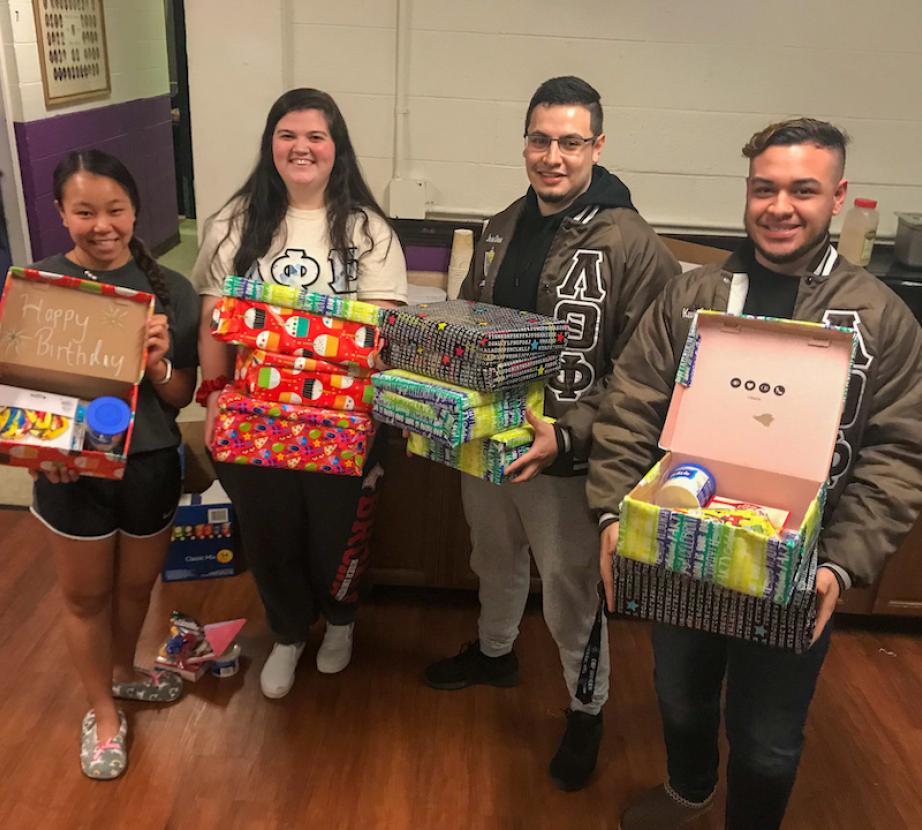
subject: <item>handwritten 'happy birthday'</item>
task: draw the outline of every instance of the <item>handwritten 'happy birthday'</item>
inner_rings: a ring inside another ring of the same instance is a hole
[[[80,313],[74,309],[47,304],[44,298],[34,300],[27,298],[22,307],[22,318],[24,322],[31,321],[41,326],[33,335],[36,356],[69,368],[87,367],[109,369],[118,377],[124,365],[125,355],[104,351],[102,337],[94,340],[89,335],[89,315]]]

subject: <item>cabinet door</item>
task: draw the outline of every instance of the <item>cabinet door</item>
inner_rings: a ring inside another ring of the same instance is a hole
[[[385,478],[376,514],[372,543],[370,570],[372,578],[379,583],[414,586],[438,584],[439,560],[444,544],[444,523],[442,514],[445,490],[450,485],[445,482],[447,469],[424,459],[405,456],[405,442],[399,431],[391,429],[384,432],[386,443],[384,455]]]
[[[922,518],[920,518],[899,549],[890,560],[879,583],[873,613],[908,616],[922,616]]]

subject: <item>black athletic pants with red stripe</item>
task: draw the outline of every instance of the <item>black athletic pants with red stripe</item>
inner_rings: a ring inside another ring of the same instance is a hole
[[[243,544],[272,632],[278,642],[287,644],[305,641],[310,627],[320,615],[333,625],[345,625],[355,621],[360,579],[367,565],[375,509],[383,475],[380,459],[387,436],[380,429],[360,476],[331,475],[284,469],[222,463],[214,464],[219,480],[233,503]]]

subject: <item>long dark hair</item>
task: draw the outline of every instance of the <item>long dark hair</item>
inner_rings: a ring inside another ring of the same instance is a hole
[[[315,109],[323,113],[335,148],[335,162],[324,194],[330,245],[333,250],[347,252],[352,245],[350,220],[355,213],[360,217],[361,228],[369,247],[364,253],[369,253],[374,243],[368,228],[368,210],[376,213],[387,223],[387,218],[372,194],[361,173],[344,118],[332,97],[325,92],[309,88],[298,88],[284,93],[270,108],[262,135],[257,164],[244,184],[227,203],[239,201],[242,220],[240,243],[233,260],[234,273],[243,276],[254,263],[268,252],[277,231],[282,226],[289,206],[287,189],[275,166],[272,150],[273,137],[277,123],[289,112]]]
[[[82,171],[95,175],[112,179],[122,187],[128,195],[136,216],[140,214],[141,203],[138,189],[134,178],[124,164],[118,158],[99,150],[70,151],[57,165],[53,174],[53,191],[54,197],[59,206],[63,204],[63,193],[66,182],[75,174]],[[162,304],[166,313],[170,315],[170,294],[165,275],[142,241],[133,232],[129,244],[129,251],[137,265],[147,277],[152,290]]]

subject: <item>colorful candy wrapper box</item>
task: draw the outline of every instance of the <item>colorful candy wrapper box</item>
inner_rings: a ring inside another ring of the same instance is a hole
[[[391,370],[374,374],[374,415],[377,420],[421,435],[451,447],[457,447],[475,439],[488,437],[504,430],[524,424],[526,409],[540,416],[544,406],[544,382],[536,381],[496,392],[480,392],[400,370]]]
[[[10,270],[0,300],[0,384],[44,396],[45,402],[58,401],[45,410],[0,403],[0,463],[37,469],[67,468],[83,475],[119,480],[124,474],[133,429],[138,390],[146,362],[146,324],[155,307],[152,295],[98,282],[15,267]],[[127,403],[131,414],[124,437],[115,451],[103,452],[86,448],[81,439],[86,402],[102,397],[115,397]],[[70,440],[58,440],[69,429]]]
[[[223,297],[215,307],[212,325],[212,335],[219,340],[266,351],[320,359],[332,363],[373,369],[379,349],[378,330],[373,326],[332,317],[322,317],[314,314],[259,302]]]
[[[323,294],[302,289],[233,276],[226,276],[222,293],[226,296],[239,299],[243,299],[306,312],[323,317],[333,317],[369,326],[378,327],[382,308],[373,304],[332,295]]]
[[[375,429],[374,423],[368,414],[261,401],[244,395],[229,386],[219,397],[215,431],[211,449],[215,461],[292,469],[340,475],[361,475]]]
[[[510,387],[532,380],[551,377],[557,372],[567,337],[567,323],[529,312],[462,300],[417,305],[385,310],[381,313],[382,358],[389,366],[477,390],[488,391]]]
[[[370,380],[371,370],[334,364],[316,359],[241,348],[237,354],[236,371],[237,385],[245,389],[250,395],[264,400],[348,411],[371,412],[374,391]]]
[[[413,433],[408,436],[407,447],[409,452],[495,484],[504,484],[508,466],[528,451],[534,439],[533,428],[528,424],[505,430],[487,438],[473,440],[454,448]],[[552,423],[554,419],[544,418],[547,422]]]
[[[666,454],[622,501],[616,570],[626,589],[616,594],[621,612],[800,649],[809,644],[816,562],[816,547],[825,500],[825,485],[832,459],[855,345],[853,331],[794,321],[740,317],[713,312],[698,312],[690,331],[660,442]],[[785,530],[775,536],[656,505],[658,487],[672,469],[685,463],[702,465],[713,474],[720,497],[770,506],[791,513]],[[680,603],[662,600],[663,585],[671,598],[685,597]]]
[[[162,581],[167,582],[233,576],[240,573],[239,541],[235,533],[233,509],[229,497],[216,480],[206,491],[200,494],[184,494],[181,498],[175,515],[171,542],[162,571]]]

